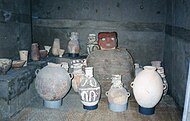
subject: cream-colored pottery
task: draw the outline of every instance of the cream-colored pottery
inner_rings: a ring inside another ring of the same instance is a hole
[[[60,39],[59,38],[55,38],[53,42],[52,50],[52,54],[55,56],[58,56],[59,55],[60,43]]]
[[[28,56],[28,50],[19,50],[20,61],[21,60],[22,60],[26,61],[24,65],[22,66],[27,66]]]
[[[139,73],[131,84],[132,89],[133,87],[133,92],[136,100],[138,104],[142,107],[147,108],[152,108],[158,103],[161,98],[163,93],[164,87],[162,80],[162,79],[158,73],[156,72],[156,68],[152,66],[145,66],[143,71],[142,71]]]

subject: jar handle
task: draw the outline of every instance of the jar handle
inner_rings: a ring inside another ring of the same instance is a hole
[[[130,97],[130,92],[127,92],[127,98]]]
[[[36,77],[38,73],[39,73],[40,69],[36,69],[35,72]]]
[[[134,82],[131,82],[130,86],[133,88],[134,84]]]
[[[163,90],[167,89],[167,84],[164,83],[163,86]]]
[[[70,73],[69,72],[70,79],[73,79],[74,78],[74,74]]]
[[[108,93],[109,93],[107,90],[105,94],[108,98]]]

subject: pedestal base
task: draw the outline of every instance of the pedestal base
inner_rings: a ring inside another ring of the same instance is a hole
[[[83,108],[87,110],[93,110],[97,109],[98,105],[97,103],[96,105],[92,106],[87,106],[83,105]]]
[[[139,112],[142,114],[146,115],[150,115],[154,114],[155,110],[155,107],[151,108],[146,108],[139,106]]]
[[[122,105],[110,103],[108,105],[110,110],[114,112],[121,112],[126,111],[128,107],[128,103]]]
[[[61,100],[51,101],[44,100],[44,106],[48,108],[57,108],[61,107]]]
[[[70,53],[69,52],[68,57],[75,58],[79,57],[79,54],[74,53]]]

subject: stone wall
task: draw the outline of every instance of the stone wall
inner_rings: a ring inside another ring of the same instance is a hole
[[[32,0],[33,32],[33,42],[38,42],[42,49],[44,45],[52,45],[54,38],[61,38],[61,47],[67,51],[67,45],[69,40],[70,32],[75,31],[79,32],[79,38],[81,49],[81,54],[87,54],[86,47],[87,40],[88,34],[93,33],[97,34],[103,31],[116,31],[118,34],[119,44],[118,42],[119,47],[124,47],[128,49],[131,53],[135,61],[143,65],[150,64],[151,60],[163,60],[163,49],[165,33],[164,34],[165,17],[166,13],[165,4],[165,0],[146,1],[142,0],[137,1],[131,0],[126,1],[126,0],[113,1],[107,0],[76,0],[78,1],[71,0],[59,1],[61,0],[56,0],[53,2],[45,0]]]
[[[30,5],[30,0],[13,0],[15,1],[7,0],[0,0],[0,43],[0,56],[1,58],[4,57],[12,58],[16,56],[18,56],[18,50],[21,49],[30,49],[31,41],[31,16]]]
[[[173,96],[176,102],[182,110],[184,104],[185,98],[186,85],[187,81],[188,71],[188,64],[190,60],[190,23],[188,22],[190,18],[189,19],[190,8],[189,10],[190,5],[190,1],[183,0],[185,1],[175,0],[177,1],[168,0],[167,7],[167,11],[168,11],[167,15],[166,34],[165,42],[164,59],[164,64],[166,71],[167,80],[169,84],[169,94]]]

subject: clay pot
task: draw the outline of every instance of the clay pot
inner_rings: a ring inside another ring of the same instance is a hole
[[[83,102],[83,108],[88,110],[92,110],[97,109],[99,100],[100,98],[100,86],[96,79],[93,76],[93,67],[86,67],[85,70],[85,76],[82,77],[79,87],[79,92],[81,99],[82,104]]]
[[[113,75],[112,81],[112,85],[110,89],[108,89],[110,90],[106,92],[106,96],[108,97],[109,109],[115,112],[121,112],[126,110],[128,106],[128,99],[130,95],[129,91],[128,93],[127,91],[123,86],[123,84],[121,82],[121,75]]]
[[[54,56],[58,56],[59,55],[60,43],[60,39],[59,38],[55,38],[53,44],[52,49],[52,53]]]
[[[44,100],[46,103],[44,104],[48,104],[48,107],[51,101],[57,101],[62,99],[67,93],[69,90],[71,86],[71,78],[69,73],[62,67],[61,68],[61,64],[55,64],[51,63],[41,69],[36,70],[35,86],[38,93]],[[54,103],[56,102],[52,102]]]
[[[152,66],[145,66],[143,71],[142,71],[139,73],[131,84],[132,89],[133,87],[133,92],[136,100],[139,105],[140,105],[139,110],[139,112],[146,115],[150,115],[154,113],[154,108],[157,103],[158,103],[161,98],[163,93],[164,87],[162,80],[160,76],[156,71],[156,68]]]
[[[12,60],[11,59],[1,58],[0,61],[0,75],[5,75],[11,67],[12,64]]]
[[[27,66],[28,56],[28,50],[19,50],[20,61],[21,60],[22,60],[26,61],[24,65],[22,66]]]
[[[38,43],[33,43],[31,49],[31,57],[33,61],[37,61],[40,60],[40,53]]]
[[[46,58],[48,54],[48,51],[46,50],[40,50],[40,57],[42,58]]]

